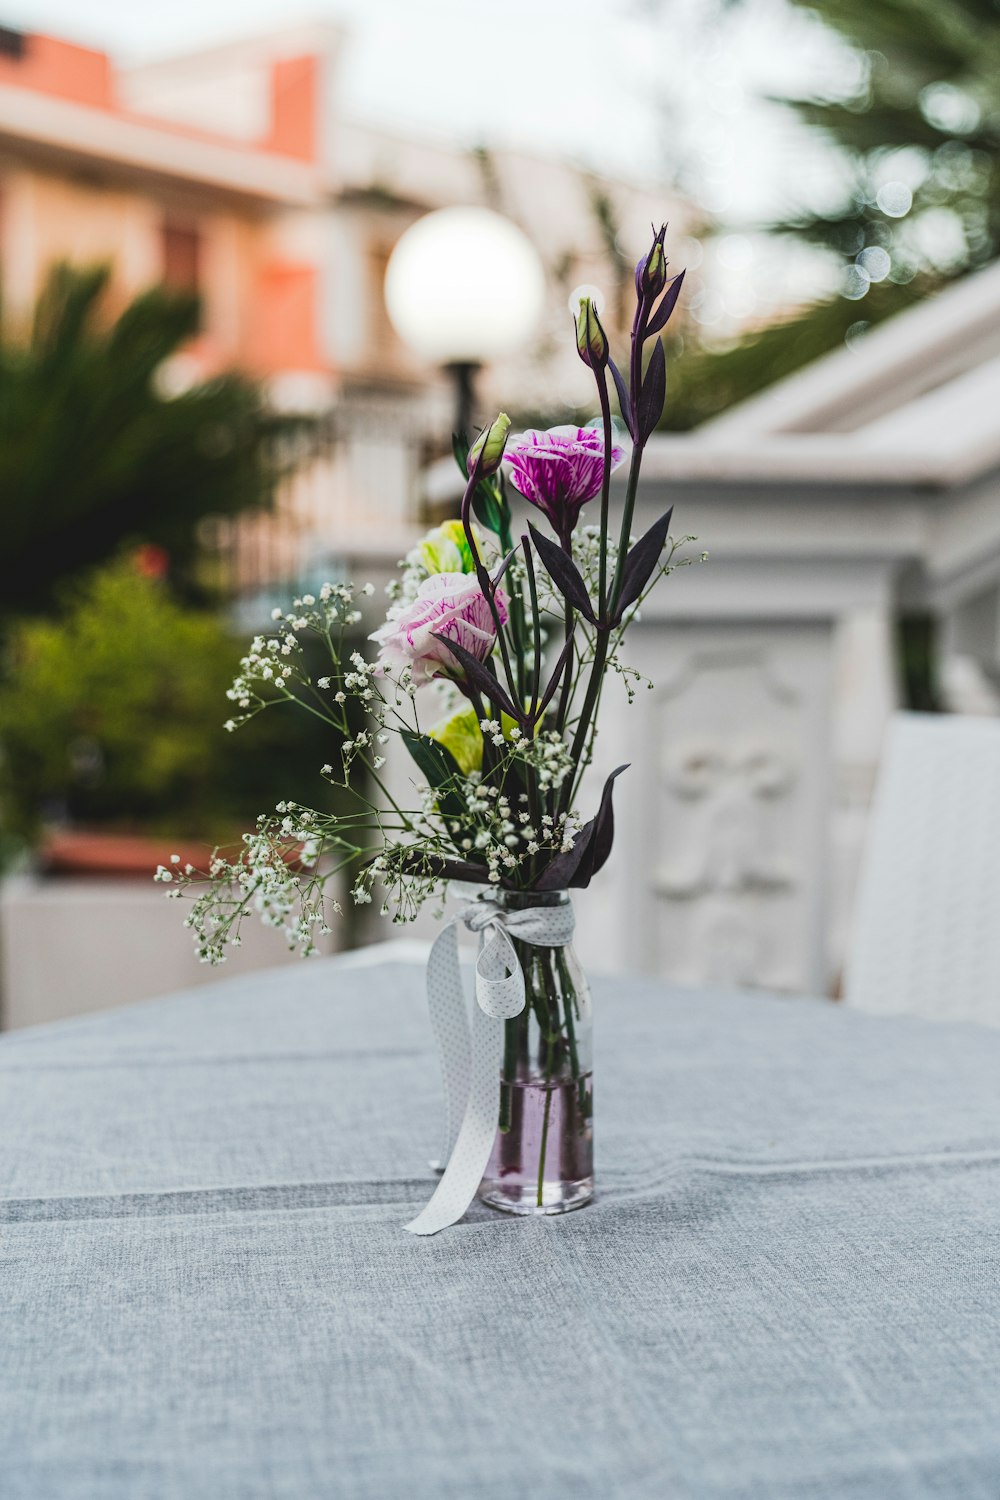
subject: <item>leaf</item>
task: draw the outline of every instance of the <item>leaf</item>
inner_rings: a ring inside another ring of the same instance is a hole
[[[643,379],[638,401],[637,421],[638,429],[638,441],[644,443],[656,427],[663,410],[666,386],[664,347],[661,341],[657,338],[653,345],[651,356]]]
[[[465,433],[454,432],[452,436],[452,450],[457,464],[465,479],[468,480],[467,461],[470,444]]]
[[[503,512],[504,502],[498,488],[492,479],[486,479],[478,484],[472,498],[472,508],[476,517],[485,528],[495,534],[500,534],[503,523]]]
[[[573,888],[586,888],[595,874],[602,868],[610,854],[614,835],[613,804],[613,782],[629,767],[623,764],[611,774],[605,783],[597,815],[580,830],[570,852],[558,854],[545,869],[536,884],[538,890],[555,890]]]
[[[523,715],[519,714],[493,674],[470,652],[466,648],[438,633],[432,632],[434,638],[442,642],[464,670],[467,681],[492,703],[508,713],[516,722],[521,723]]]
[[[603,867],[611,853],[614,836],[613,785],[618,776],[630,767],[624,763],[612,772],[605,784],[599,809],[595,821],[595,831],[592,843],[590,876],[594,875]]]
[[[612,373],[618,397],[622,417],[634,442],[636,435],[635,431],[631,400],[625,378],[614,362],[609,359],[609,367]]]
[[[580,885],[576,878],[582,862],[588,851],[594,835],[595,820],[590,820],[577,834],[573,846],[569,851],[557,854],[545,869],[536,883],[536,889],[544,891],[568,889]]]
[[[452,754],[445,746],[425,735],[419,735],[404,729],[399,732],[412,758],[432,788],[441,792],[437,803],[446,818],[463,818],[468,815],[465,800],[456,789],[454,783],[456,778],[461,781],[461,771]]]
[[[682,271],[668,282],[661,302],[649,321],[646,329],[647,335],[653,335],[659,333],[666,324],[673,311],[678,299],[683,283],[686,272]]]
[[[491,582],[494,588],[498,586],[509,568],[519,549],[514,546],[507,554],[491,577]]]
[[[558,658],[549,682],[539,703],[533,712],[534,723],[538,723],[559,685],[573,646],[573,630],[571,629]]]
[[[665,543],[672,516],[671,508],[647,530],[627,555],[622,575],[622,582],[614,624],[620,623],[625,610],[638,599],[657,565]]]
[[[555,542],[541,533],[529,522],[529,529],[535,549],[557,589],[572,606],[592,624],[596,624],[596,620],[584,579],[570,556]]]

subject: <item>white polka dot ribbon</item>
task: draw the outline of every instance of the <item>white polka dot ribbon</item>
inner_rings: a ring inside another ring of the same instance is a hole
[[[427,987],[430,1015],[441,1058],[446,1110],[446,1168],[434,1193],[422,1212],[405,1227],[416,1235],[432,1235],[460,1220],[474,1197],[489,1160],[497,1128],[504,1022],[522,1012],[525,1004],[525,980],[511,937],[534,946],[561,947],[572,941],[575,920],[571,903],[509,911],[482,897],[459,911],[439,934],[432,947],[427,967]],[[480,947],[475,970],[475,993],[471,1042],[458,953],[458,927],[479,933]]]

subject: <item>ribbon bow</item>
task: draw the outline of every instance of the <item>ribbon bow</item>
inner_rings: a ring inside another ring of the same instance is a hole
[[[463,908],[444,927],[433,944],[428,960],[427,989],[430,1015],[441,1058],[446,1116],[445,1170],[434,1193],[422,1212],[405,1227],[416,1235],[432,1235],[460,1219],[472,1201],[487,1166],[497,1130],[499,1084],[505,1021],[518,1015],[525,1006],[525,979],[511,937],[534,946],[561,947],[571,941],[575,923],[571,904],[510,911],[482,897]],[[475,995],[471,1041],[459,963],[458,933],[461,926],[480,935],[480,946],[475,968]]]

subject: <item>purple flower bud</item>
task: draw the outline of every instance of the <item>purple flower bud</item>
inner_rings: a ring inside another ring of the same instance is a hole
[[[467,459],[467,473],[471,477],[478,466],[479,478],[485,478],[496,472],[500,466],[511,424],[509,416],[505,413],[501,412],[491,425],[482,431],[469,451]]]
[[[640,259],[636,267],[636,292],[639,299],[651,304],[664,288],[667,278],[667,261],[664,250],[664,242],[667,226],[664,222],[655,236],[651,248],[647,255]]]

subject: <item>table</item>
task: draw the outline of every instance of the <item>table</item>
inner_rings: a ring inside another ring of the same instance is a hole
[[[419,964],[381,949],[360,962],[324,960],[0,1038],[0,1491],[4,1500],[498,1500],[526,1494],[544,1500],[998,1500],[1000,1474],[1000,1031],[856,1014],[828,1002],[670,990],[648,979],[596,982],[598,1202],[561,1219],[517,1221],[477,1206],[458,1227],[421,1241],[402,1229],[434,1185],[425,1163],[437,1148],[440,1100]]]

